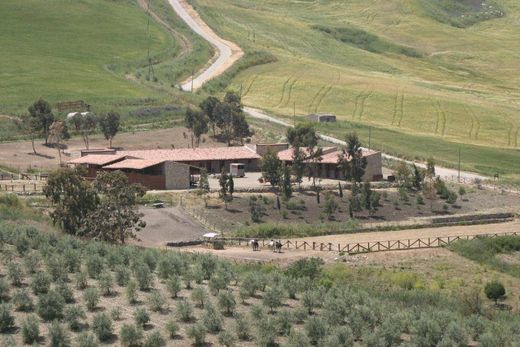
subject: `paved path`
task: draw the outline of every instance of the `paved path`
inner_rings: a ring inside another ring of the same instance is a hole
[[[183,82],[181,86],[182,90],[186,91],[197,90],[207,81],[223,73],[235,63],[239,59],[243,56],[243,52],[238,45],[220,38],[200,17],[196,11],[184,0],[169,0],[170,4],[179,17],[195,32],[214,47],[216,51],[215,56],[211,62],[210,66],[206,67],[201,71],[195,77]]]

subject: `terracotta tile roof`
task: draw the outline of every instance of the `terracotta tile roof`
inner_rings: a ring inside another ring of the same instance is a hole
[[[145,159],[160,159],[181,162],[199,161],[220,160],[235,160],[260,159],[261,157],[255,152],[245,146],[240,147],[230,147],[208,148],[202,148],[166,149],[146,150],[124,151],[119,151],[118,154],[120,154]]]
[[[72,164],[83,164],[98,165],[103,166],[125,158],[127,156],[124,154],[91,154],[71,160],[67,163]]]
[[[117,162],[113,164],[102,167],[105,169],[134,169],[139,170],[144,169],[161,163],[167,160],[159,159],[125,159],[125,160]]]
[[[278,154],[278,158],[283,161],[292,161],[293,153],[293,148],[289,148],[289,149],[282,151],[281,150]],[[323,147],[323,156],[337,151],[337,147]],[[308,148],[304,147],[300,149],[304,152],[305,156],[309,156],[309,152]]]

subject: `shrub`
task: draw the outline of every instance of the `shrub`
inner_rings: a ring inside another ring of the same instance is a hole
[[[493,347],[500,346],[501,344],[501,339],[493,334],[489,332],[485,332],[487,333],[482,334],[478,340],[480,347]]]
[[[284,310],[280,312],[279,312],[275,320],[278,334],[285,336],[289,335],[291,331],[291,321],[292,317],[290,312],[288,310]]]
[[[119,337],[121,341],[121,345],[125,347],[141,346],[143,335],[142,330],[134,325],[130,324],[123,324],[120,330]]]
[[[454,342],[457,346],[463,346],[467,345],[468,341],[467,333],[460,322],[454,322],[454,321],[449,323],[444,334],[444,337],[449,339]]]
[[[22,329],[21,327],[23,343],[27,344],[32,344],[38,341],[40,335],[39,322],[38,317],[33,314],[27,316],[22,323]]]
[[[154,331],[148,335],[145,340],[143,344],[143,347],[161,347],[166,346],[166,341],[158,331]]]
[[[319,317],[311,317],[306,323],[304,328],[312,344],[317,344],[326,336],[327,332],[327,326],[324,320]]]
[[[454,192],[450,191],[448,194],[447,199],[446,198],[447,203],[452,205],[455,204],[458,198],[457,194]]]
[[[418,194],[416,198],[416,201],[417,205],[423,205],[425,204],[424,200],[424,196],[423,198],[422,194]]]
[[[169,320],[168,320],[165,326],[165,328],[169,337],[172,339],[175,338],[179,330],[179,327],[177,323],[172,319],[171,319]]]
[[[48,293],[40,295],[37,306],[37,311],[39,316],[46,321],[50,321],[62,318],[65,303],[63,298],[57,291],[51,290]]]
[[[217,295],[221,289],[222,290],[223,290],[227,288],[228,283],[225,276],[221,273],[217,273],[210,278],[209,283],[208,285],[210,290],[213,295]]]
[[[181,299],[183,300],[178,301],[176,308],[178,317],[181,321],[186,322],[192,321],[193,309],[191,305],[186,299]]]
[[[304,307],[308,309],[308,314],[312,314],[314,309],[314,308],[319,307],[321,298],[319,292],[313,289],[308,289],[310,290],[305,291],[302,296],[302,302]]]
[[[92,328],[93,332],[96,334],[97,338],[101,341],[107,341],[112,335],[113,328],[112,325],[112,321],[110,317],[105,313],[98,313],[93,317]]]
[[[8,277],[13,285],[17,286],[21,285],[23,281],[24,275],[22,268],[20,264],[16,262],[10,262],[8,266],[7,273]]]
[[[340,341],[340,344],[336,344],[336,346],[341,347],[352,347],[354,344],[355,338],[352,330],[349,326],[341,325],[343,326],[336,327],[329,335],[329,336],[333,336],[337,338],[338,341]],[[329,344],[331,347],[333,346]],[[327,340],[323,341],[326,342]]]
[[[137,281],[140,290],[142,291],[146,291],[150,289],[153,279],[153,274],[149,267],[145,264],[140,264],[135,268],[134,273],[135,278]]]
[[[65,315],[65,321],[67,321],[71,330],[76,331],[80,329],[81,327],[81,321],[85,319],[86,319],[86,315],[82,308],[79,306],[70,306],[65,309],[64,317]]]
[[[184,264],[181,257],[177,255],[172,253],[172,254],[169,253],[162,256],[158,263],[157,268],[158,276],[162,279],[167,279],[173,276],[179,275],[182,271],[184,267]]]
[[[310,341],[308,337],[304,334],[300,332],[294,330],[293,329],[289,335],[287,343],[287,347],[305,347],[310,346]],[[336,345],[330,345],[330,347],[335,347],[340,345],[338,344]],[[329,347],[329,344],[325,346]]]
[[[67,283],[63,282],[59,282],[56,287],[56,289],[64,299],[65,303],[72,303],[75,301],[74,294],[72,290],[68,285]]]
[[[269,317],[265,317],[257,321],[255,339],[258,345],[263,346],[269,346],[274,344],[276,337],[276,328],[274,320]]]
[[[80,290],[83,290],[88,287],[88,274],[85,272],[77,272],[75,278],[76,288]]]
[[[81,264],[81,258],[79,252],[73,249],[69,248],[68,248],[63,252],[64,264],[65,264],[67,269],[70,273],[74,273],[80,270]]]
[[[413,322],[411,329],[413,334],[412,337],[412,342],[420,346],[436,346],[440,341],[442,337],[442,329],[438,322],[434,318],[429,316],[430,315],[423,314],[419,319]]]
[[[198,305],[198,306],[203,308],[204,306],[204,304],[207,298],[207,296],[206,292],[203,287],[196,287],[198,288],[194,288],[191,294],[191,300]]]
[[[318,277],[321,275],[324,262],[321,258],[315,257],[307,258],[299,260],[290,265],[285,273],[290,277],[297,278],[309,278],[313,279]]]
[[[64,259],[60,256],[54,255],[48,258],[46,263],[48,272],[51,276],[54,281],[66,281],[68,278],[68,273],[66,265]]]
[[[281,304],[282,303],[281,298],[282,300],[283,293],[282,289],[278,286],[273,286],[275,287],[270,288],[264,293],[263,298],[263,304],[268,307],[269,307],[271,313],[273,313],[274,309],[278,308]]]
[[[104,262],[102,258],[98,254],[94,254],[88,257],[87,258],[86,263],[86,267],[88,275],[92,278],[98,278],[99,275],[103,273],[104,267]]]
[[[88,332],[81,332],[76,339],[77,347],[98,347],[98,343],[95,336],[92,334]]]
[[[218,336],[218,341],[220,345],[227,347],[234,347],[236,344],[236,336],[231,333],[227,331],[221,331]]]
[[[223,323],[223,319],[221,315],[215,308],[211,302],[208,302],[205,307],[202,319],[204,325],[207,330],[212,333],[216,333],[222,330]]]
[[[218,306],[219,304],[220,309],[224,310],[226,314],[231,315],[235,309],[236,305],[236,301],[234,296],[232,292],[230,290],[226,290],[228,291],[221,292],[218,297]]]
[[[125,293],[127,300],[130,303],[128,304],[133,304],[136,302],[137,298],[137,282],[133,280],[130,280],[127,285],[125,289]]]
[[[113,285],[113,278],[110,272],[106,271],[104,273],[100,275],[98,281],[98,285],[103,296],[108,296],[112,293],[111,292]]]
[[[30,253],[24,256],[24,265],[27,272],[32,274],[38,272],[39,268],[40,268],[41,258],[39,254],[37,253]]]
[[[0,278],[0,302],[8,300],[9,296],[10,285],[9,284],[4,278]]]
[[[121,318],[122,311],[120,307],[115,307],[117,308],[112,309],[110,313],[111,318],[116,321],[119,321]]]
[[[179,277],[175,275],[171,275],[166,281],[166,287],[169,293],[172,298],[177,298],[178,294],[181,290],[181,282]]]
[[[300,307],[296,307],[293,312],[293,317],[296,323],[303,323],[308,316],[308,310],[307,308],[303,306],[298,306]]]
[[[235,314],[235,331],[239,339],[245,341],[245,340],[249,340],[251,338],[250,327],[250,323],[246,316],[245,316],[241,314]]]
[[[156,290],[155,290],[149,295],[148,300],[148,302],[151,310],[155,312],[157,312],[162,311],[166,303],[166,300],[160,292]]]
[[[13,315],[11,313],[11,308],[9,305],[5,304],[1,304],[0,307],[0,332],[5,332],[13,328],[15,323],[15,319]]]
[[[71,347],[70,339],[69,335],[65,327],[57,321],[53,321],[50,326],[48,334],[49,344],[50,347]]]
[[[200,322],[190,326],[187,331],[187,335],[192,339],[193,339],[195,347],[196,346],[202,346],[205,344],[206,330],[204,326],[200,323]]]
[[[134,319],[137,325],[140,326],[144,327],[150,320],[150,316],[146,309],[144,308],[137,308],[134,313]]]
[[[116,281],[118,285],[122,287],[127,285],[130,279],[130,271],[124,266],[118,266],[115,271]]]
[[[505,295],[505,289],[502,283],[497,281],[493,281],[488,283],[487,283],[484,290],[487,298],[495,301],[495,305],[497,303],[499,299],[502,299]]]
[[[12,298],[12,302],[14,305],[16,310],[24,312],[29,312],[33,310],[34,304],[33,306],[33,301],[30,295],[28,290],[25,288],[21,288],[23,289],[20,289],[16,292],[15,293]]]
[[[46,293],[48,292],[50,288],[51,278],[46,272],[37,272],[39,273],[35,273],[32,279],[31,286],[33,293],[37,295]]]
[[[93,312],[96,308],[99,302],[100,297],[99,296],[98,290],[95,288],[87,288],[84,292],[83,299],[84,297],[85,304],[88,310]]]

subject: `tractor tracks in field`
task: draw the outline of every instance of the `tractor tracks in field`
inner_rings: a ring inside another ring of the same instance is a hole
[[[471,124],[470,129],[468,135],[469,139],[479,140],[478,139],[479,133],[481,125],[480,122],[479,118],[475,115],[474,111],[469,107],[466,107],[466,110],[469,115],[471,119]]]

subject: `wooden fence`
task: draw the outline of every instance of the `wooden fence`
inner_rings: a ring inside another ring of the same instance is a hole
[[[454,236],[434,237],[398,240],[363,242],[342,244],[315,242],[284,240],[286,241],[278,240],[282,245],[282,249],[286,249],[321,251],[332,251],[343,252],[347,254],[355,254],[377,252],[404,250],[422,249],[429,248],[437,248],[447,246],[459,240],[469,240],[477,238],[493,238],[501,236],[519,236],[518,232],[508,232],[506,233],[483,234],[475,235]],[[248,246],[250,239],[240,238],[219,238],[220,241],[224,241],[226,245]],[[262,239],[258,240],[260,247],[266,247],[270,240]]]
[[[0,192],[4,192],[23,193],[39,193],[43,192],[43,185],[38,184],[34,183],[29,183],[25,184],[0,184]]]

